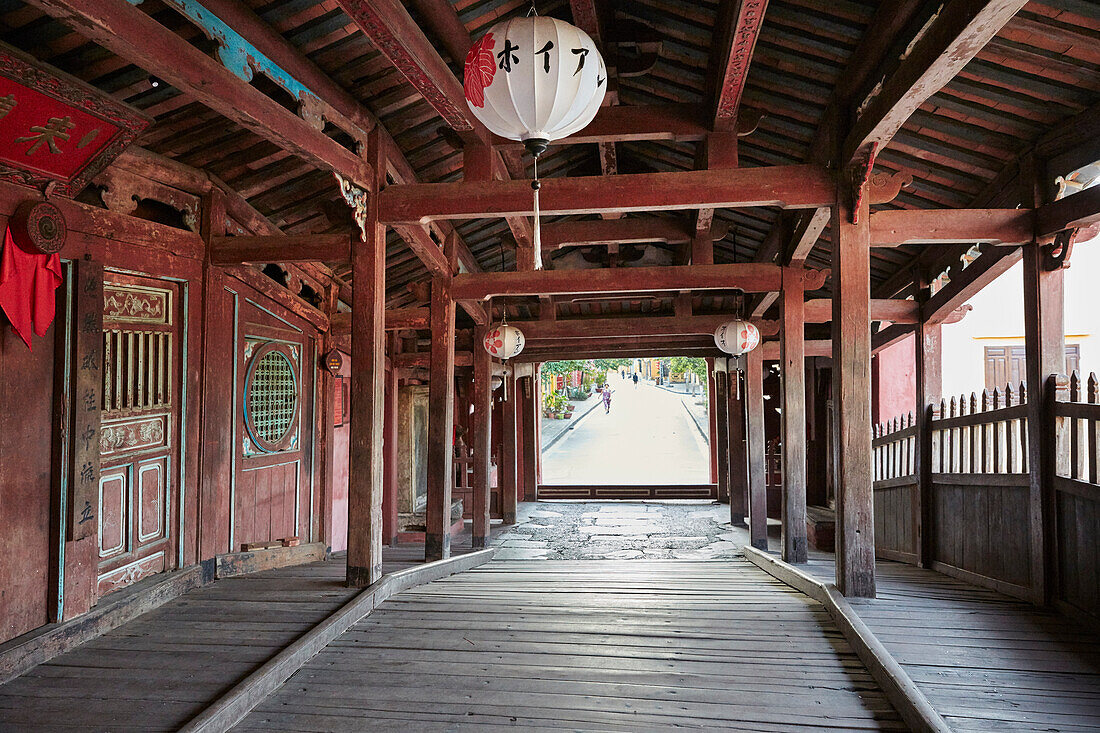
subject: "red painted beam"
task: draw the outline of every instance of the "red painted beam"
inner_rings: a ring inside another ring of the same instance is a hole
[[[694,233],[685,222],[674,218],[641,218],[612,220],[568,221],[544,224],[541,235],[543,251],[549,251],[568,246],[578,246],[615,243],[620,244],[660,242],[670,244],[688,243],[692,240]],[[712,225],[710,236],[715,241],[724,238],[730,229],[727,224]]]
[[[492,297],[610,293],[640,293],[660,291],[738,289],[748,292],[763,292],[777,290],[781,282],[781,267],[766,264],[744,263],[737,264],[694,266],[645,267],[578,271],[552,270],[528,272],[502,272],[456,275],[453,282],[452,293],[456,300],[485,300]]]
[[[541,183],[541,211],[544,216],[597,213],[609,211],[640,211],[777,206],[785,208],[815,208],[826,205],[830,196],[836,196],[833,172],[821,166],[776,166],[722,170],[708,170],[547,179]],[[437,219],[463,219],[533,214],[533,202],[529,183],[525,181],[479,181],[471,182],[390,186],[381,192],[379,204],[383,221],[393,224],[425,223]]]
[[[751,59],[762,24],[767,6],[767,0],[722,0],[719,9],[718,38],[708,80],[715,85],[712,96],[712,126],[713,130],[730,131],[736,130],[739,106],[746,83]]]
[[[702,105],[679,104],[664,105],[631,105],[602,107],[589,125],[573,135],[552,141],[550,146],[592,143],[667,140],[676,141],[695,141],[703,138],[709,133],[705,109]],[[492,143],[497,148],[522,149],[522,144],[493,135]]]
[[[1028,209],[950,209],[946,210],[925,209],[921,210],[889,210],[872,213],[870,217],[871,247],[893,247],[908,244],[957,244],[965,242],[1017,245],[1032,241],[1035,235],[1036,220],[1035,211]]]
[[[600,339],[629,337],[684,336],[710,336],[713,340],[713,333],[720,325],[734,319],[735,314],[719,315],[701,315],[685,317],[640,317],[568,319],[552,321],[509,321],[523,332],[528,344],[533,347],[545,341],[553,342],[564,339]],[[775,335],[779,330],[775,321],[759,321],[755,323],[764,336]]]

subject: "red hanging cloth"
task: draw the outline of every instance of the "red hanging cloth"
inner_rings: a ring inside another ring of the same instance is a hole
[[[45,335],[55,316],[55,290],[62,282],[62,272],[59,254],[40,254],[29,244],[17,243],[9,226],[5,231],[3,250],[0,256],[0,305],[15,331],[24,341],[28,348],[32,348],[31,331],[40,336]]]

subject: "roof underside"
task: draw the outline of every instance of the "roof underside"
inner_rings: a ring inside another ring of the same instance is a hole
[[[1100,93],[1100,5],[1086,0],[1030,1],[953,80],[921,106],[877,157],[876,171],[910,173],[914,181],[888,206],[904,208],[966,207],[984,204],[997,189],[999,175],[1050,130],[1097,104]],[[156,121],[138,142],[145,148],[220,177],[286,233],[346,232],[353,222],[330,173],[286,151],[163,83],[152,89],[149,78],[159,70],[138,68],[20,0],[0,0],[0,39],[91,84],[152,116]],[[744,167],[804,163],[835,87],[865,36],[876,31],[878,3],[858,0],[770,0],[752,60],[741,106],[764,113],[756,130],[738,141],[739,164]],[[334,0],[245,0],[254,11],[376,116],[392,135],[422,183],[460,180],[463,159],[459,142],[433,108],[377,50]],[[649,69],[617,79],[619,105],[705,104],[719,3],[670,0],[601,0],[612,7],[615,31],[626,41],[659,38],[660,55]],[[714,219],[730,224],[729,233],[714,246],[716,263],[751,261],[777,220],[778,210],[758,209],[718,210]],[[696,142],[619,142],[616,149],[619,173],[694,169]],[[504,219],[461,221],[455,227],[485,270],[514,269],[514,248]],[[417,296],[406,286],[429,275],[405,243],[391,231],[387,256],[387,291],[390,307],[414,304]],[[542,177],[598,175],[602,169],[596,144],[553,146],[539,163]],[[559,302],[561,315],[638,312],[673,313],[672,296],[583,300]],[[462,23],[474,38],[503,16],[524,11],[528,4],[517,0],[458,0],[452,3]],[[215,48],[194,25],[158,0],[145,0],[139,8],[207,52]],[[872,249],[872,291],[912,264],[918,249]],[[917,3],[889,56],[896,57],[941,3]],[[601,266],[574,250],[561,250],[548,265],[561,268]],[[829,267],[830,247],[827,229],[806,260],[811,267]],[[679,245],[654,245],[635,264],[668,263]],[[719,293],[696,299],[696,311],[721,311],[734,305],[731,298]],[[413,8],[409,10],[458,77],[462,71]],[[539,2],[540,13],[572,20],[569,2]],[[282,92],[257,75],[253,85],[277,97]],[[514,313],[521,317],[538,315],[520,299]],[[350,279],[347,266],[335,265],[336,274]]]

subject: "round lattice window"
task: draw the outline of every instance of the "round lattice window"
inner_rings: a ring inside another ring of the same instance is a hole
[[[298,386],[294,365],[290,357],[280,345],[268,344],[257,350],[253,357],[248,375],[246,391],[246,422],[250,436],[260,449],[269,452],[286,449],[292,441],[298,406]]]

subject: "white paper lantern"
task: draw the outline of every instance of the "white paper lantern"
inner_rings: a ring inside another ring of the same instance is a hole
[[[752,350],[760,343],[760,333],[756,326],[749,322],[741,320],[735,320],[720,325],[714,335],[716,345],[724,352],[734,355],[740,355]]]
[[[497,358],[504,360],[517,356],[524,349],[525,339],[523,333],[516,327],[503,323],[498,326],[491,328],[486,334],[482,344],[488,353]]]
[[[502,21],[494,25],[471,48],[465,61],[464,92],[471,111],[489,130],[505,138],[524,142],[536,157],[551,140],[559,139],[582,129],[594,118],[606,94],[607,76],[603,59],[591,38],[582,30],[566,22],[549,17],[529,16]]]

